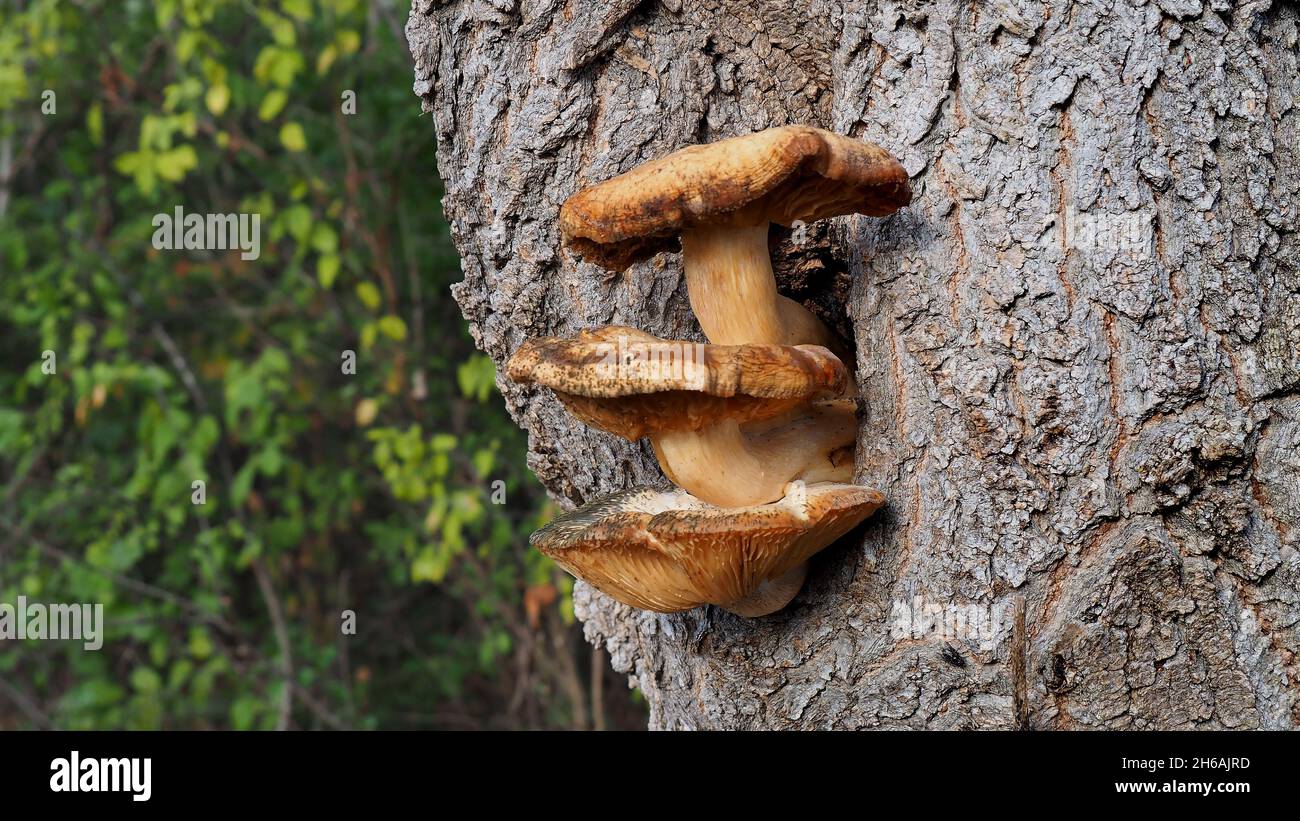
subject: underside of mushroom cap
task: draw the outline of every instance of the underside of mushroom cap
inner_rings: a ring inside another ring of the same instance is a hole
[[[539,338],[526,341],[507,362],[507,377],[522,384],[536,383],[552,389],[571,412],[585,423],[633,440],[660,432],[696,430],[723,420],[752,421],[776,417],[802,403],[841,395],[848,382],[848,373],[837,357],[821,346],[742,345],[724,346],[661,339],[639,330],[616,325],[585,331],[572,338]]]
[[[646,526],[657,513],[704,504],[683,491],[635,488],[608,495],[560,516],[530,537],[530,544],[552,559],[569,573],[630,606],[658,612],[677,612],[699,606],[700,599],[684,569],[661,550]]]
[[[572,195],[559,212],[564,243],[586,260],[616,272],[662,251],[677,251],[680,232],[696,227],[721,224],[752,225],[774,222],[783,225],[852,213],[882,217],[908,204],[912,197],[907,173],[897,159],[879,146],[809,126],[784,126],[704,145],[687,147]]]
[[[560,517],[532,536],[531,543],[571,573],[618,600],[635,607],[662,612],[684,611],[708,602],[722,606],[751,597],[764,583],[779,579],[867,518],[883,503],[883,496],[874,489],[848,484],[824,483],[807,485],[798,480],[789,484],[785,497],[776,503],[742,508],[719,508],[702,502],[681,490],[632,489],[603,498]]]

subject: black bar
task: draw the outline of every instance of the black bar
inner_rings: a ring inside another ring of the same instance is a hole
[[[803,808],[869,800],[862,812],[874,815],[896,800],[937,812],[980,808],[995,799],[1030,811],[1040,799],[1055,802],[1061,810],[1082,806],[1153,807],[1192,798],[1216,810],[1256,798],[1293,806],[1297,737],[1288,733],[710,733],[688,734],[443,733],[111,733],[8,733],[0,741],[0,780],[4,807],[116,809],[129,813],[160,809],[244,810],[276,806],[333,811],[370,805],[377,798],[447,813],[464,802],[579,799],[595,810],[615,812],[627,807],[632,787],[646,807],[670,800],[690,804],[687,794],[742,803],[803,796]],[[52,762],[62,758],[69,766],[75,750],[81,768],[103,773],[102,758],[150,759],[150,799],[136,802],[130,792],[52,792]]]

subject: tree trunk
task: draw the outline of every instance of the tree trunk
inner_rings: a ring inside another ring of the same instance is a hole
[[[445,209],[466,275],[454,291],[478,343],[500,365],[525,338],[620,322],[669,338],[701,339],[688,307],[678,256],[662,256],[611,279],[561,250],[556,222],[561,203],[576,190],[684,146],[788,123],[809,123],[881,144],[904,161],[916,192],[912,205],[890,219],[844,218],[792,232],[774,254],[782,287],[854,337],[863,396],[857,479],[884,491],[890,502],[869,524],[814,560],[807,586],[787,610],[751,621],[708,607],[672,616],[633,611],[580,584],[575,600],[587,634],[647,697],[653,728],[1191,728],[1291,728],[1300,722],[1300,236],[1300,126],[1296,7],[1285,3],[1178,0],[855,2],[851,0],[416,0],[407,30],[415,62],[415,90],[435,119]],[[581,426],[550,394],[499,381],[510,411],[531,434],[530,466],[555,496],[575,504],[630,485],[663,481],[650,449]]]

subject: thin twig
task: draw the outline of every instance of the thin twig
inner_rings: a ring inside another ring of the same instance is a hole
[[[187,361],[170,335],[161,324],[155,322],[152,326],[153,335],[166,351],[187,390],[201,412],[209,415],[209,406]]]
[[[292,702],[294,687],[292,656],[288,633],[280,602],[276,594],[265,564],[259,558],[253,560],[251,564],[259,589],[272,621],[274,635],[278,646],[281,675],[283,680],[276,730],[287,730],[292,709]]]
[[[345,689],[346,703],[349,716],[355,721],[357,714],[354,693],[354,683],[352,673],[349,649],[350,638],[340,630],[339,637],[339,673]],[[351,570],[345,569],[340,573],[339,582],[339,602],[346,610],[349,603],[349,593]]]
[[[293,688],[306,707],[325,724],[333,729],[340,730],[351,730],[351,726],[331,712],[306,689],[294,682]]]
[[[233,632],[231,626],[220,617],[206,614],[191,601],[169,591],[124,575],[96,566],[41,539],[27,535],[25,529],[17,526],[6,517],[0,515],[0,524],[17,540],[27,539],[42,552],[54,558],[80,565],[89,570],[110,579],[123,587],[143,595],[172,604],[191,614],[195,620],[211,624],[227,632]]]
[[[571,725],[574,730],[586,730],[590,727],[587,706],[587,698],[582,685],[573,650],[569,640],[569,629],[556,618],[548,618],[547,622],[551,632],[551,639],[556,652],[556,661],[559,668],[559,681],[566,690],[572,708]]]
[[[48,716],[38,707],[36,703],[20,690],[7,682],[4,678],[0,676],[0,693],[4,694],[34,724],[40,729],[47,730],[52,729],[53,726]]]

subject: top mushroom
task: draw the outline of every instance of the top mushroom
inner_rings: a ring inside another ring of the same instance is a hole
[[[687,147],[572,195],[560,211],[560,227],[566,246],[585,259],[615,272],[660,252],[681,249],[691,305],[707,338],[715,344],[817,344],[835,349],[840,347],[828,329],[801,305],[777,293],[768,250],[768,225],[812,221],[852,213],[882,217],[911,202],[907,173],[895,158],[878,146],[808,126],[785,126],[705,145]]]

